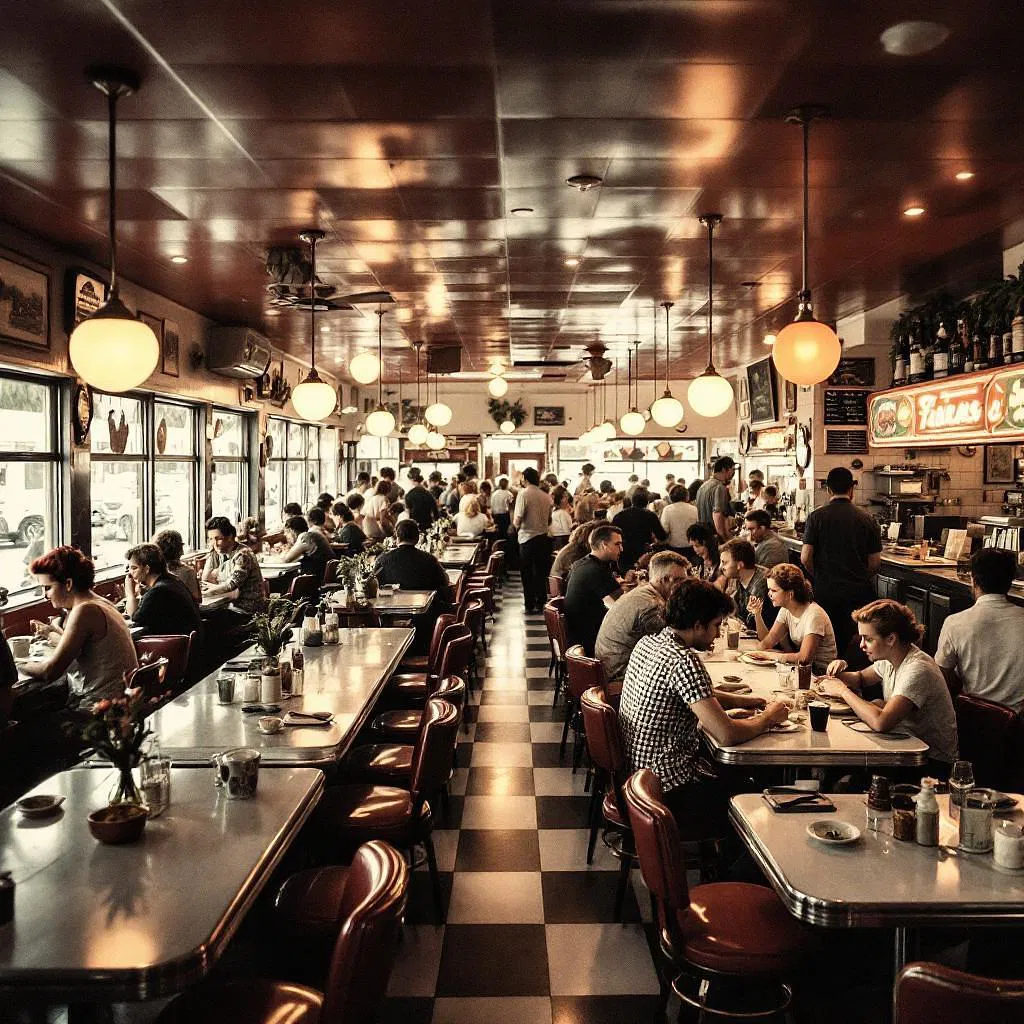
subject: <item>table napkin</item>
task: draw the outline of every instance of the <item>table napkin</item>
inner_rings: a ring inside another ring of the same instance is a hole
[[[806,791],[788,787],[773,787],[764,790],[762,794],[764,800],[776,813],[832,812],[836,811],[836,805],[824,794]]]
[[[334,717],[332,713],[327,711],[314,712],[310,713],[295,711],[288,711],[284,716],[283,721],[285,726],[324,726],[328,725],[332,722]]]

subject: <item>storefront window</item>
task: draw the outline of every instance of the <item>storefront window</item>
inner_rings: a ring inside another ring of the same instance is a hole
[[[249,514],[248,427],[244,415],[215,409],[213,415],[212,466],[212,506],[214,514],[226,516],[238,524]]]

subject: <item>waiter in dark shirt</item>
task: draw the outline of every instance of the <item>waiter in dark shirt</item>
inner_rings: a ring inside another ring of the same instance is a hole
[[[606,612],[621,595],[622,591],[615,573],[615,567],[622,554],[622,533],[614,524],[604,524],[594,529],[589,538],[590,553],[574,564],[568,576],[565,598],[565,608],[567,639],[570,646],[580,644],[588,657],[593,657],[596,639]]]
[[[202,624],[199,609],[185,585],[176,577],[168,573],[163,553],[156,545],[147,543],[132,547],[127,553],[128,562],[125,583],[126,612],[131,617],[133,626],[142,628],[142,632],[136,636],[157,635],[188,635],[193,632],[201,634]]]
[[[405,494],[404,501],[408,512],[410,516],[422,530],[428,529],[433,522],[439,515],[438,503],[424,485],[421,471],[414,466],[408,472],[409,479],[413,481],[413,485]]]
[[[809,513],[804,533],[800,561],[813,579],[815,601],[825,609],[832,623],[839,657],[843,657],[856,629],[851,617],[853,611],[876,598],[874,579],[880,566],[882,545],[879,525],[870,515],[853,504],[854,479],[848,468],[836,466],[827,476],[826,485],[831,497],[828,504]]]
[[[621,530],[622,538],[622,553],[619,563],[619,570],[624,573],[631,569],[653,541],[667,541],[667,534],[658,517],[647,508],[650,498],[647,489],[639,488],[633,493],[631,507],[623,510],[614,517],[613,524]]]

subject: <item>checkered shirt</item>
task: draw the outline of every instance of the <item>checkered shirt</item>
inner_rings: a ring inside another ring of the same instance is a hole
[[[713,684],[697,652],[685,646],[672,629],[667,627],[656,634],[641,638],[637,643],[629,660],[622,689],[619,717],[627,758],[632,770],[648,768],[658,776],[664,789],[668,791],[691,782],[698,776],[699,744],[698,720],[690,705],[713,695]]]

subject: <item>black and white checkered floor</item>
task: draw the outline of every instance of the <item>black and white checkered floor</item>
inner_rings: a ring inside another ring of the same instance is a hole
[[[623,924],[612,923],[617,862],[599,842],[594,865],[586,866],[588,797],[584,793],[584,772],[571,773],[571,741],[564,764],[558,759],[564,707],[552,708],[552,684],[548,674],[549,649],[542,615],[525,615],[519,578],[513,573],[506,582],[495,626],[491,629],[482,689],[474,691],[460,748],[449,827],[434,833],[447,903],[447,925],[433,926],[427,875],[421,869],[414,874],[410,919],[381,1019],[404,1024],[472,1024],[492,1020],[510,1024],[600,1024],[652,1019],[659,989],[649,950],[648,902],[643,889],[628,893]],[[642,887],[638,871],[633,886]]]

